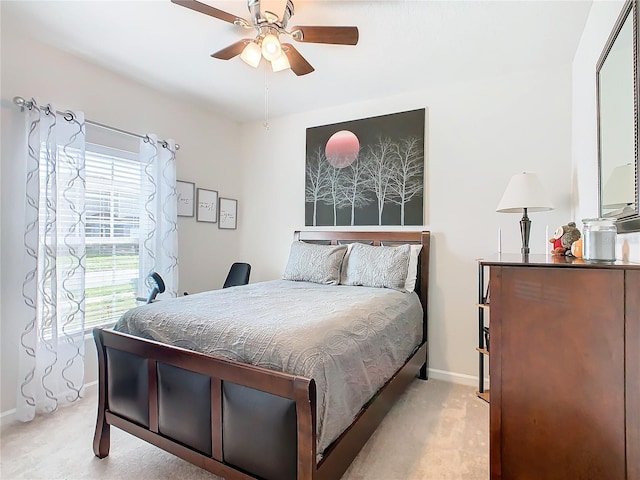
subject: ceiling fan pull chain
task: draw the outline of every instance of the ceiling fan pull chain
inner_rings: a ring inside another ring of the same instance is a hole
[[[265,61],[264,75],[265,89],[264,91],[265,99],[264,107],[265,115],[263,126],[267,131],[269,129],[268,104],[268,67]]]

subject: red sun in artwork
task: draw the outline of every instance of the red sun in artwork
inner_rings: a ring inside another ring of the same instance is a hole
[[[352,131],[342,130],[333,134],[326,143],[325,150],[325,154],[328,162],[336,168],[344,168],[352,164],[357,158],[360,146],[358,138]]]

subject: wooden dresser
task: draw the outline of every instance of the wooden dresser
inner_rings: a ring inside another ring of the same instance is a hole
[[[640,265],[627,263],[597,264],[562,256],[532,255],[501,255],[480,262],[490,270],[490,378],[491,390],[490,413],[490,467],[492,480],[578,480],[640,480]]]

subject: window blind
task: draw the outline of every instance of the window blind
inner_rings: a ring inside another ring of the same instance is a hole
[[[136,153],[87,142],[85,155],[86,181],[86,209],[85,232],[86,239],[85,308],[85,328],[89,330],[96,326],[112,324],[127,310],[136,306],[136,301],[139,272],[139,236],[140,212],[150,192],[141,191],[141,166]]]

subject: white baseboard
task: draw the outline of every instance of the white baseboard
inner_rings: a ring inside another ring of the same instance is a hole
[[[472,386],[478,386],[478,376],[471,375],[452,372],[429,368],[429,378],[460,384]],[[488,389],[489,384],[489,380],[488,376],[485,380],[485,385]]]
[[[13,417],[14,417],[16,413],[16,408],[3,412],[0,413],[0,425],[3,425],[8,422],[13,421]]]
[[[16,421],[15,416],[17,412],[16,408],[2,412],[0,412],[0,427]],[[85,390],[93,388],[97,386],[98,382],[94,381],[84,384]]]

